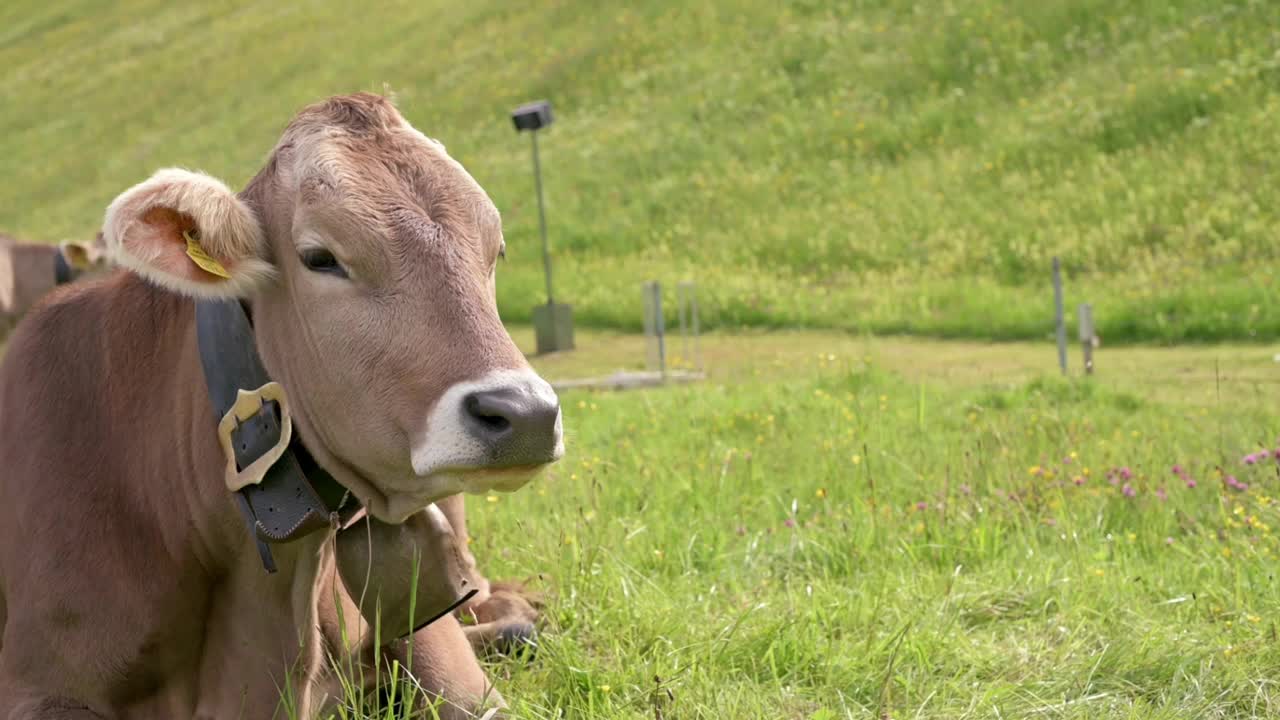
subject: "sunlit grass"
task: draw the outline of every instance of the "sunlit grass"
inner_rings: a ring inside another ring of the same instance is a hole
[[[1279,6],[1262,0],[1107,3],[1090,0],[951,0],[930,6],[886,0],[861,2],[630,4],[389,3],[352,12],[339,4],[242,2],[196,7],[137,0],[113,4],[16,1],[0,8],[0,171],[0,228],[40,240],[91,236],[112,196],[162,165],[193,165],[241,184],[257,169],[292,111],[322,96],[359,89],[392,89],[409,119],[446,144],[492,194],[504,215],[510,252],[498,285],[505,318],[524,321],[543,293],[528,138],[514,133],[506,113],[519,102],[544,95],[556,104],[557,122],[541,141],[558,289],[582,325],[637,329],[641,321],[640,281],[698,279],[707,325],[777,327],[798,325],[992,339],[1038,339],[1050,332],[1049,258],[1059,255],[1066,269],[1068,303],[1093,302],[1103,340],[1252,340],[1280,335],[1275,285],[1278,185],[1270,181],[1269,158],[1277,157]]]
[[[1237,353],[1140,355],[1169,391],[1162,401],[1130,380],[1143,369],[1113,370],[1092,382],[1037,372],[1007,383],[974,376],[943,383],[929,370],[938,355],[960,356],[943,345],[829,342],[836,351],[776,357],[765,337],[761,364],[778,372],[764,381],[730,370],[731,380],[658,391],[565,394],[570,456],[550,476],[518,494],[472,503],[478,553],[492,574],[535,577],[552,598],[538,661],[494,667],[520,717],[969,717],[1257,717],[1273,714],[1277,696],[1269,676],[1280,659],[1275,627],[1280,601],[1273,578],[1280,542],[1280,476],[1273,455],[1280,430],[1264,393],[1251,392]],[[1233,368],[1218,379],[1224,400],[1188,403],[1174,397],[1203,393],[1217,365]],[[1043,366],[1053,367],[1051,348],[1042,347]],[[1209,377],[1178,378],[1190,368]]]

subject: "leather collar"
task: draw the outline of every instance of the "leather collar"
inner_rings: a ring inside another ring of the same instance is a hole
[[[60,285],[68,283],[75,279],[75,273],[61,250],[54,254],[55,269],[55,285]]]
[[[361,509],[360,504],[327,472],[321,468],[294,433],[283,453],[267,470],[260,481],[233,492],[268,573],[276,571],[269,543],[286,543],[326,527],[341,527]],[[199,354],[216,423],[230,414],[241,392],[262,388],[271,382],[259,356],[248,310],[238,301],[201,300],[196,303],[196,326]],[[275,448],[282,440],[282,409],[277,401],[267,400],[253,416],[236,422],[230,435],[236,470],[243,470]]]

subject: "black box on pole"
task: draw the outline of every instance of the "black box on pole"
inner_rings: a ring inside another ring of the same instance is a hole
[[[512,113],[513,122],[517,131],[536,130],[549,126],[553,121],[552,111],[548,101],[537,101],[517,107]]]

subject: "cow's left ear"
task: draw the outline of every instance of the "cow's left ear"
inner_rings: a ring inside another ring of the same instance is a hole
[[[262,229],[253,211],[222,182],[205,174],[179,169],[164,169],[118,196],[107,209],[103,229],[104,241],[110,259],[163,287],[189,296],[212,298],[244,297],[273,276]]]
[[[82,272],[91,270],[100,265],[104,259],[105,247],[101,245],[101,233],[98,233],[98,242],[92,243],[71,240],[62,242],[59,247],[64,258],[73,269]]]

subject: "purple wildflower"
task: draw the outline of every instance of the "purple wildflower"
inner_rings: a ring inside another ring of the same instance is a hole
[[[1127,481],[1133,478],[1133,473],[1129,467],[1125,466],[1120,468],[1118,472],[1121,478]]]
[[[795,522],[794,518],[788,517],[784,522],[785,527],[790,528],[795,528]]]
[[[928,506],[927,502],[923,501],[916,502],[915,509],[918,511],[925,511]]]
[[[1122,487],[1122,494],[1126,497],[1132,498],[1132,497],[1136,496],[1137,492],[1129,483],[1125,483]]]
[[[1194,489],[1197,485],[1196,481],[1191,478],[1186,478],[1185,482],[1187,488]]]
[[[1175,464],[1172,468],[1172,473],[1176,476],[1182,477],[1184,473],[1183,468],[1179,464]]]
[[[1077,475],[1073,479],[1073,483],[1077,486],[1082,486],[1085,482],[1085,477]]]
[[[1253,454],[1249,454],[1244,456],[1242,460],[1243,464],[1248,465],[1254,465],[1258,460],[1257,455]]]
[[[1155,492],[1155,494],[1159,500],[1163,502],[1167,500],[1167,490],[1163,487],[1159,487]]]

